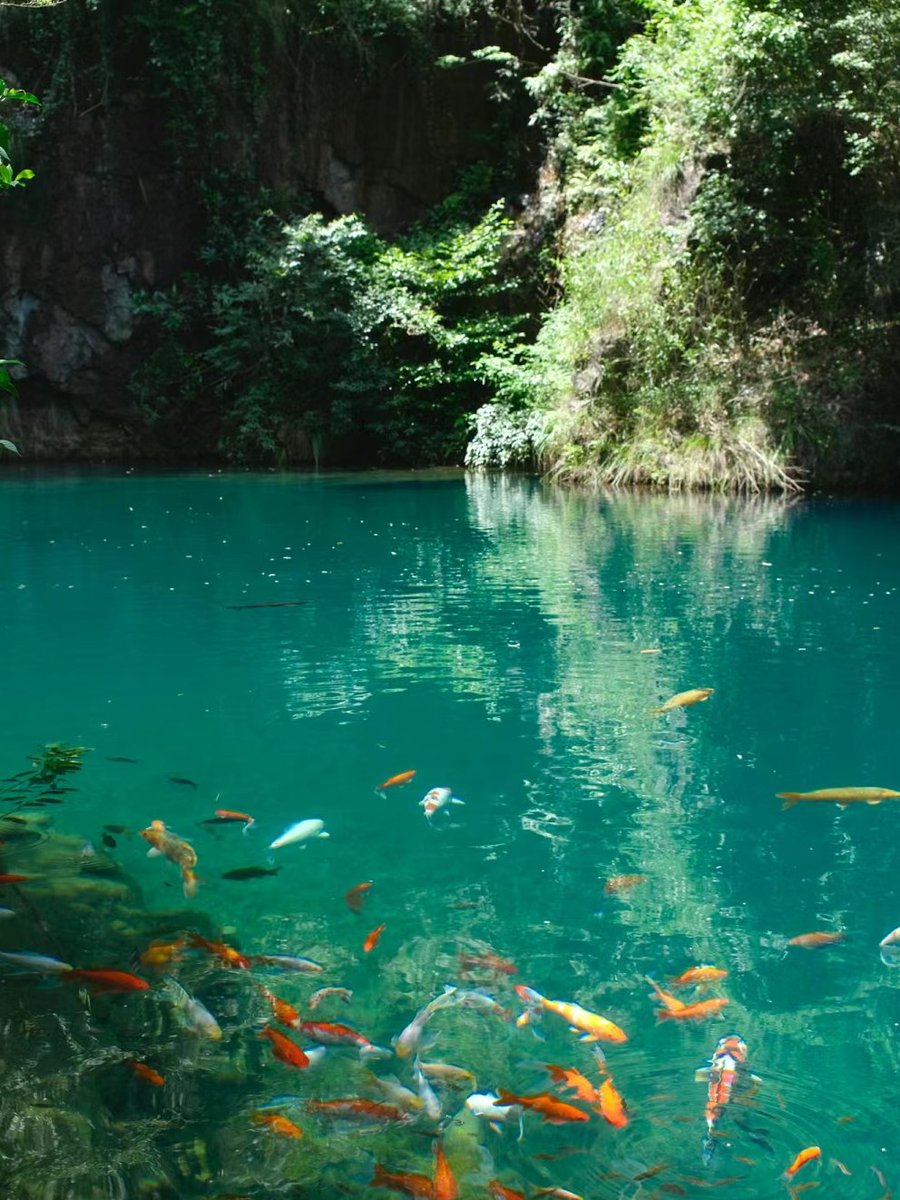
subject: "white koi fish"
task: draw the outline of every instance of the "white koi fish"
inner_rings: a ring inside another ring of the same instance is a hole
[[[292,825],[270,844],[269,849],[275,850],[291,844],[302,843],[315,838],[327,839],[331,835],[324,830],[324,822],[320,819],[306,819]]]
[[[443,787],[431,789],[419,803],[423,807],[426,818],[431,821],[436,814],[450,805],[464,805],[465,802],[453,796],[451,788]]]
[[[476,1093],[469,1094],[465,1102],[465,1107],[476,1117],[487,1120],[493,1131],[500,1134],[500,1125],[508,1120],[511,1114],[518,1109],[519,1133],[518,1141],[522,1140],[524,1126],[522,1116],[522,1109],[515,1105],[503,1106],[498,1104],[499,1096],[494,1092]]]

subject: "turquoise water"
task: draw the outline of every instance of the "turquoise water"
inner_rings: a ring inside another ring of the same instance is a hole
[[[784,812],[775,792],[852,785],[899,787],[898,507],[890,503],[577,495],[519,477],[71,474],[0,481],[4,775],[48,741],[90,747],[48,829],[95,849],[132,888],[125,915],[67,911],[65,897],[35,898],[47,929],[0,922],[0,947],[80,955],[77,966],[128,968],[152,926],[162,937],[195,927],[252,953],[297,953],[323,963],[321,976],[252,974],[299,1008],[323,984],[352,987],[352,1004],[324,1003],[315,1016],[351,1023],[384,1047],[446,983],[483,987],[517,1015],[516,982],[605,1015],[627,1031],[626,1045],[602,1044],[631,1123],[552,1126],[526,1112],[524,1139],[456,1114],[467,1092],[443,1093],[446,1147],[464,1197],[486,1196],[489,1179],[526,1192],[555,1185],[589,1197],[702,1195],[715,1184],[729,1197],[784,1195],[779,1175],[804,1146],[820,1144],[823,1156],[795,1177],[826,1195],[879,1198],[900,1182],[896,1121],[900,973],[881,962],[877,942],[900,922],[896,800],[877,807],[802,803]],[[155,996],[97,997],[86,1010],[76,992],[5,972],[0,1007],[24,1022],[15,1050],[5,1049],[30,1170],[55,1180],[28,1192],[15,1144],[0,1152],[10,1194],[47,1197],[367,1194],[375,1159],[393,1170],[430,1171],[432,1122],[353,1134],[295,1108],[305,1139],[291,1142],[249,1122],[254,1106],[282,1092],[318,1098],[377,1095],[350,1051],[332,1050],[316,1071],[300,1074],[276,1061],[255,1034],[266,1007],[244,972],[218,970],[199,952],[177,967],[178,978],[214,1012],[226,1036],[207,1044],[180,1032]],[[600,1086],[591,1051],[548,1012],[542,1042],[510,1021],[459,1008],[433,1017],[430,1058],[476,1071],[479,1089],[535,1093],[551,1087],[543,1062],[578,1068]],[[700,962],[727,968],[725,1020],[657,1022],[644,974],[664,979]],[[711,1164],[701,1164],[706,1086],[693,1075],[730,1030],[744,1035],[753,1074],[722,1118]],[[156,818],[194,843],[201,882],[195,899],[183,900],[179,871],[134,834]],[[82,1131],[28,1139],[27,1125],[48,1096],[85,1119]],[[270,852],[267,845],[293,821],[321,817],[331,838]],[[459,979],[458,951],[512,959],[518,973]],[[676,692],[712,686],[709,701],[660,716],[649,711]],[[418,801],[438,785],[466,802],[427,822]],[[816,950],[786,947],[787,939],[814,930],[844,930],[845,941]],[[121,1065],[130,1053],[165,1073],[165,1089],[141,1085]],[[252,813],[255,828],[199,826],[218,806]],[[251,865],[280,867],[278,875],[231,882],[222,873]],[[372,879],[362,915],[345,906],[343,892]],[[369,1063],[412,1086],[408,1061]],[[611,896],[603,884],[624,873],[646,881]],[[29,847],[7,852],[3,871],[27,870]],[[376,784],[410,769],[414,782],[376,795]],[[361,951],[366,933],[386,925],[372,954]],[[59,1045],[52,1056],[39,1052],[51,1027]],[[137,1148],[110,1167],[113,1145]]]

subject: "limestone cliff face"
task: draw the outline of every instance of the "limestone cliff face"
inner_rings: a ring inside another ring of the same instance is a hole
[[[29,455],[97,458],[155,453],[157,449],[136,420],[127,391],[127,379],[151,347],[134,313],[134,295],[141,289],[165,289],[195,262],[205,231],[200,187],[213,170],[238,172],[252,187],[269,188],[283,197],[308,200],[327,215],[359,212],[382,234],[401,230],[451,189],[461,167],[484,156],[483,138],[496,114],[487,95],[489,71],[477,66],[446,72],[431,65],[439,50],[416,58],[398,41],[373,42],[363,57],[345,47],[269,45],[251,88],[245,81],[188,150],[172,133],[171,110],[156,93],[151,51],[128,33],[120,38],[107,3],[104,49],[89,34],[104,0],[69,0],[54,10],[0,8],[0,77],[34,92],[46,102],[42,112],[4,113],[16,136],[18,165],[33,167],[37,177],[27,186],[0,198],[0,356],[22,359],[19,403],[0,413],[0,436],[15,437]],[[199,79],[196,95],[203,101],[211,81]],[[184,451],[195,456],[215,448],[195,444]],[[129,5],[121,0],[113,14],[123,22]]]

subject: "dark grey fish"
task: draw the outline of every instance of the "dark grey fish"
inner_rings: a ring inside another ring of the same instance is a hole
[[[107,756],[107,761],[117,763],[137,764],[140,761],[126,756]]]
[[[250,867],[239,868],[223,873],[222,878],[224,879],[242,881],[268,876],[274,876],[280,871],[280,867],[275,867],[270,869],[258,866],[248,866]]]
[[[126,826],[119,824],[104,824],[104,830],[114,834],[118,834],[120,835],[127,834],[131,831]]]
[[[117,845],[116,839],[108,833],[104,832],[101,839],[104,846],[111,848],[115,848]]]
[[[178,784],[192,787],[196,790],[198,786],[193,780],[183,777],[169,776],[169,781]]]
[[[290,607],[306,605],[306,601],[300,600],[299,601],[269,602],[254,603],[234,605],[226,605],[226,609],[237,610]]]

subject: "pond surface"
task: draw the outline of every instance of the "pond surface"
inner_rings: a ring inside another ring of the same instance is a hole
[[[515,984],[604,1015],[628,1033],[626,1044],[599,1043],[631,1119],[616,1129],[567,1091],[591,1120],[554,1126],[527,1110],[521,1142],[515,1115],[497,1133],[463,1107],[470,1088],[439,1090],[446,1150],[463,1198],[488,1195],[491,1179],[528,1195],[553,1186],[590,1198],[679,1195],[784,1196],[782,1172],[807,1145],[823,1152],[792,1179],[796,1191],[878,1200],[899,1186],[900,972],[878,942],[900,923],[900,802],[783,804],[775,793],[861,785],[900,789],[899,506],[890,503],[574,494],[528,479],[435,474],[329,475],[11,475],[0,483],[3,774],[15,775],[46,742],[90,747],[61,804],[28,809],[60,843],[95,850],[130,888],[127,906],[74,923],[63,893],[45,896],[28,882],[0,887],[0,901],[18,914],[0,923],[0,948],[78,957],[77,966],[137,971],[153,985],[148,995],[95,995],[4,966],[0,1001],[6,1025],[4,1127],[19,1131],[0,1153],[0,1177],[21,1197],[364,1195],[375,1168],[431,1173],[433,1119],[363,1131],[304,1109],[305,1101],[353,1096],[384,1100],[367,1071],[414,1086],[412,1062],[334,1050],[304,1073],[277,1061],[258,1034],[268,1010],[261,983],[311,1017],[351,1024],[384,1048],[446,984],[489,992],[506,1012],[494,1016],[459,1004],[432,1016],[426,1057],[475,1073],[478,1090],[533,1094],[555,1089],[544,1063],[576,1068],[600,1089],[597,1059],[553,1011],[526,1026]],[[325,966],[321,975],[223,969],[200,948],[158,971],[139,963],[150,933],[172,939],[194,928],[249,953],[306,955]],[[748,1056],[705,1157],[707,1082],[694,1076],[729,1032],[743,1036]],[[722,1016],[658,1020],[647,974],[661,983],[700,963],[729,972],[703,992],[671,987],[684,1003],[727,997]],[[225,1036],[212,1043],[178,1029],[161,989],[166,968],[217,1017]],[[184,900],[180,870],[135,834],[156,819],[193,843],[198,893]],[[303,1097],[280,1111],[304,1130],[298,1142],[250,1119],[259,1105],[284,1092]],[[321,818],[330,837],[269,850],[277,835],[302,818]],[[352,988],[350,1004],[332,997],[311,1015],[305,1001],[321,985]],[[708,701],[654,714],[672,694],[712,687]],[[129,1055],[153,1065],[168,1081],[155,1089],[126,1069]],[[787,941],[809,931],[842,932],[844,939],[812,950]],[[459,798],[427,819],[420,801],[434,787]],[[31,848],[11,844],[1,870],[27,873]],[[206,824],[218,808],[251,814],[255,824]],[[58,1118],[48,1133],[31,1128],[51,1102]],[[358,914],[343,893],[371,879]],[[247,880],[222,877],[247,866],[273,871]],[[375,791],[388,778],[410,770],[412,782]],[[384,924],[378,945],[364,953],[365,935]]]

